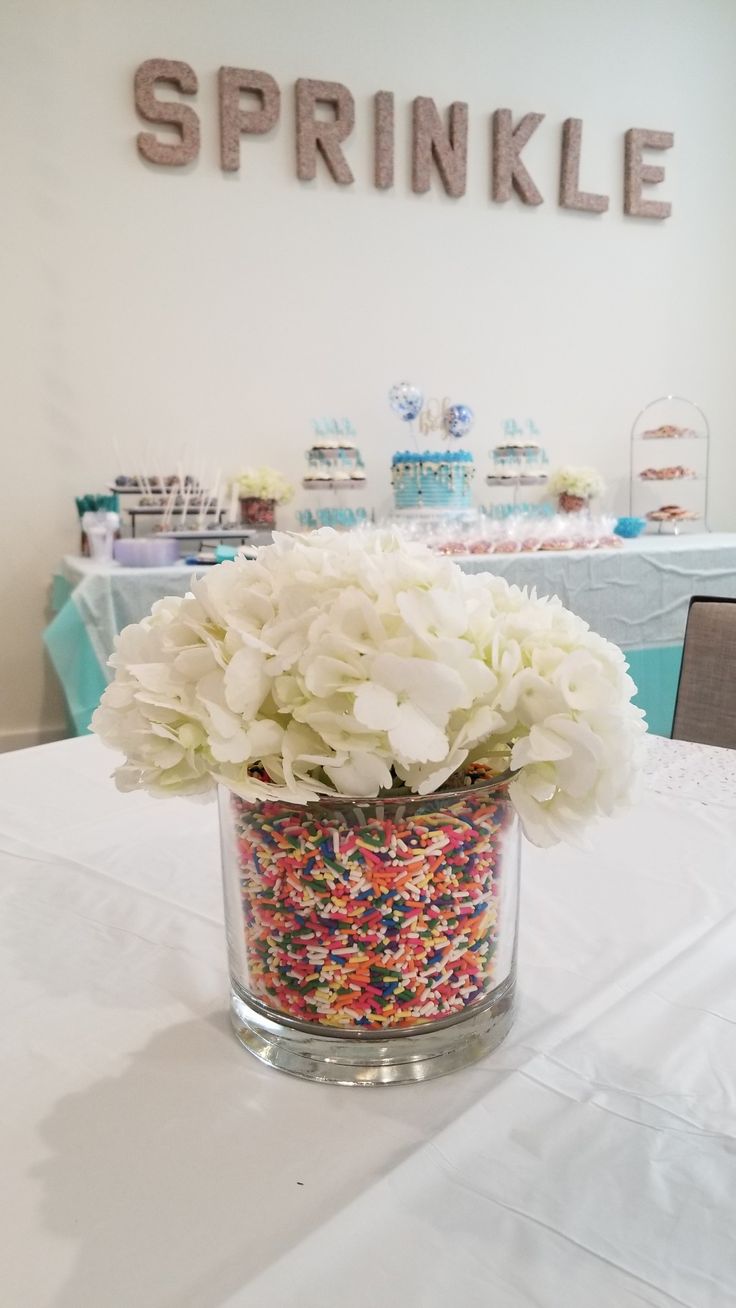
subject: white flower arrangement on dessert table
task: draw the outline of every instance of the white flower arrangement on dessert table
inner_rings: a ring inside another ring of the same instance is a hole
[[[304,805],[323,796],[374,797],[405,791],[427,796],[449,782],[462,785],[463,769],[481,761],[499,774],[512,768],[511,796],[529,839],[544,846],[573,836],[592,817],[613,812],[633,797],[643,753],[643,713],[630,702],[635,689],[620,649],[594,633],[555,598],[543,599],[490,574],[465,575],[453,562],[387,531],[341,534],[327,527],[307,537],[279,534],[252,562],[239,557],[193,582],[191,595],[156,602],[150,616],[122,631],[110,662],[116,672],[93,718],[93,728],[104,741],[127,756],[115,777],[122,791],[142,787],[157,795],[205,792],[221,783],[246,800],[280,799]]]
[[[549,492],[555,496],[565,494],[587,500],[600,496],[606,487],[603,478],[595,469],[588,467],[566,465],[557,470],[551,475],[548,485]]]
[[[245,469],[233,479],[233,483],[237,488],[240,496],[271,501],[278,504],[286,504],[293,498],[294,488],[279,471],[267,466],[262,466],[255,468],[249,467]]]

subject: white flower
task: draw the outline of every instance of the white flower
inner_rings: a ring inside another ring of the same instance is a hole
[[[356,718],[368,728],[387,731],[389,742],[397,760],[402,763],[440,761],[448,753],[448,740],[444,730],[452,709],[472,707],[472,697],[457,672],[427,658],[415,658],[386,653],[377,655],[369,661],[366,679],[355,690],[353,710]]]
[[[238,487],[241,496],[275,501],[277,503],[286,503],[290,501],[294,493],[293,486],[275,469],[265,466],[255,468],[247,468],[233,480]]]
[[[565,466],[552,473],[548,485],[549,491],[554,495],[565,493],[586,499],[594,498],[602,494],[605,487],[603,479],[595,469],[588,467]]]
[[[634,691],[622,654],[554,600],[541,599],[486,573],[467,577],[453,563],[391,533],[341,534],[325,529],[307,537],[278,535],[256,558],[219,565],[194,584],[191,596],[159,602],[145,621],[121,632],[111,663],[116,673],[93,719],[94,730],[127,757],[115,777],[123,790],[143,786],[155,793],[200,793],[220,782],[252,801],[275,797],[306,804],[328,794],[366,798],[403,787],[428,795],[480,759],[498,773],[513,768],[512,797],[529,837],[542,845],[570,837],[595,815],[612,812],[633,794],[641,760],[642,714],[629,702]]]

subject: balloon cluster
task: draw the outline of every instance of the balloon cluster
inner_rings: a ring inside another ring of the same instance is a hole
[[[407,381],[401,381],[392,386],[389,392],[389,402],[392,409],[402,421],[411,422],[418,417],[424,407],[424,396],[418,388]],[[459,403],[443,406],[441,423],[448,438],[461,439],[470,432],[474,419],[473,410],[467,405]]]

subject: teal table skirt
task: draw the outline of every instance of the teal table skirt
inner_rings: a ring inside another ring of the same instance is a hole
[[[43,640],[64,692],[71,721],[77,735],[81,735],[88,731],[92,715],[109,680],[107,669],[100,662],[78,609],[70,599],[73,588],[65,578],[56,576],[53,585],[52,604],[57,613],[43,634]]]
[[[655,735],[669,737],[671,733],[682,655],[682,644],[668,646],[624,651],[630,670],[630,674],[637,687],[636,704],[644,710],[649,730]]]
[[[72,586],[61,576],[55,579],[54,600],[56,615],[44,633],[44,642],[65,694],[70,716],[77,734],[83,734],[88,730],[92,714],[109,679],[109,672],[100,661],[78,608],[71,600]],[[638,690],[635,702],[644,709],[650,731],[656,735],[669,736],[671,731],[682,651],[682,644],[625,651],[631,674]]]

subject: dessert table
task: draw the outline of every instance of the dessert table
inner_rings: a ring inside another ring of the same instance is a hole
[[[197,565],[188,565],[184,560],[167,567],[124,567],[114,562],[107,563],[69,554],[64,557],[52,584],[51,606],[55,615],[44,633],[43,639],[64,691],[70,718],[76,732],[82,734],[87,731],[92,714],[111,675],[106,665],[114,646],[115,637],[126,625],[140,621],[150,610],[153,603],[167,595],[184,595],[190,588],[191,580],[198,570]],[[266,544],[271,541],[271,533],[248,529],[255,545]]]
[[[638,690],[637,702],[645,709],[650,730],[663,736],[670,733],[689,598],[695,593],[736,597],[736,534],[708,533],[650,536],[623,542],[619,549],[456,556],[456,560],[465,571],[492,570],[520,585],[535,586],[540,594],[557,594],[565,605],[587,620],[590,626],[625,649]],[[128,568],[66,556],[54,581],[54,618],[44,634],[45,643],[62,684],[75,731],[83,733],[110,675],[106,667],[116,634],[128,623],[141,620],[155,600],[167,594],[185,595],[194,569],[186,564],[154,569]]]
[[[194,569],[183,563],[163,568],[126,568],[114,563],[107,564],[76,556],[66,556],[53,579],[51,601],[54,616],[43,634],[44,643],[63,689],[70,721],[78,734],[86,732],[93,712],[110,677],[106,664],[113,647],[115,635],[130,623],[140,621],[155,600],[169,594],[186,594]]]
[[[616,549],[462,557],[457,560],[466,571],[493,570],[518,585],[535,586],[540,594],[555,594],[595,630],[624,649],[638,690],[636,701],[645,711],[650,731],[668,737],[671,730],[689,601],[693,594],[736,597],[736,533],[690,533],[678,535],[648,535],[624,542]]]
[[[736,752],[655,739],[640,807],[595,829],[588,849],[524,850],[519,1019],[506,1042],[479,1064],[439,1081],[394,1088],[350,1089],[304,1083],[274,1072],[246,1054],[229,1031],[215,805],[118,794],[107,778],[115,758],[90,736],[0,757],[0,848],[4,925],[0,936],[3,1201],[2,1301],[16,1308],[364,1308],[386,1306],[501,1308],[730,1308],[736,1300],[736,986]]]

